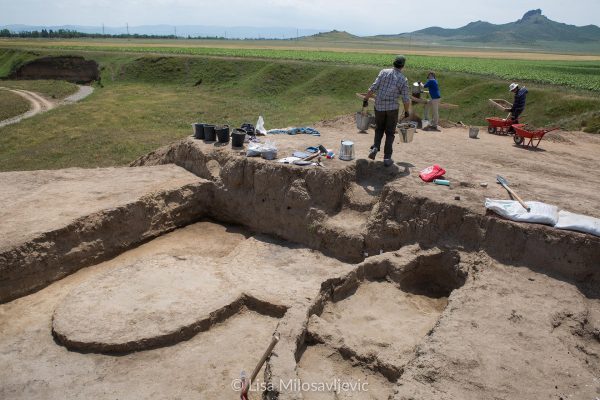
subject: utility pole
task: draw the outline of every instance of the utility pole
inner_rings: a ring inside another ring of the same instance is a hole
[[[102,24],[102,34],[104,37],[105,33],[105,27],[103,22]]]
[[[177,37],[177,30],[175,25],[174,30],[174,35],[176,39]]]
[[[126,28],[127,34],[129,37],[129,30],[128,23],[126,23]]]

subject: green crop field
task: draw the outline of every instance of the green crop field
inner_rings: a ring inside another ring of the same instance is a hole
[[[536,60],[442,56],[410,55],[408,59],[407,69],[429,70],[459,72],[492,76],[509,80],[522,80],[594,91],[600,91],[600,61]],[[382,67],[390,65],[391,55],[379,53],[306,50],[204,47],[120,45],[90,42],[85,45],[51,45],[52,50],[88,51],[165,54],[251,58],[282,60],[292,60],[341,64],[368,65]],[[508,52],[505,57],[511,57]]]

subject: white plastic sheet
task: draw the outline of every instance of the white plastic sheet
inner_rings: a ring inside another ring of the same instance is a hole
[[[265,128],[264,124],[264,120],[262,116],[259,116],[256,125],[255,130],[257,134],[265,135],[267,134],[267,130]]]

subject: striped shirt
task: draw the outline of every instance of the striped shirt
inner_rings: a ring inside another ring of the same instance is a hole
[[[407,79],[399,70],[395,68],[385,69],[381,71],[372,85],[371,84],[370,90],[376,93],[375,108],[378,111],[389,111],[399,109],[398,98],[402,95],[403,102],[406,103],[410,101],[408,84]]]

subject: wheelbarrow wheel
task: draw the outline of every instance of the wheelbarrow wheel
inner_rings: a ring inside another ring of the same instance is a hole
[[[524,141],[524,138],[515,134],[513,137],[514,143],[517,145],[522,145]]]
[[[488,130],[487,128],[488,133],[493,134],[495,134],[497,130],[497,128],[492,126],[488,126]]]

